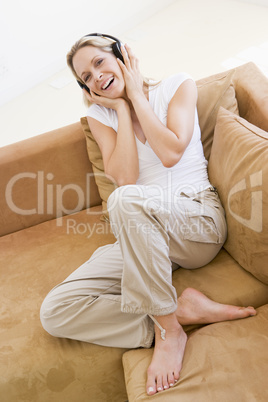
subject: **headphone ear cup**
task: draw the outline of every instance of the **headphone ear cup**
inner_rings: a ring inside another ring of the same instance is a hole
[[[81,89],[86,89],[86,90],[90,95],[90,89],[84,84],[77,80],[77,82],[79,85]]]
[[[121,43],[118,41],[117,41],[112,44],[112,48],[114,55],[118,58],[124,63],[123,54],[122,56],[121,47]]]

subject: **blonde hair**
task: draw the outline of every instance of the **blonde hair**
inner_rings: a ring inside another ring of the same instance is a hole
[[[74,44],[71,49],[67,54],[66,58],[67,60],[67,64],[71,70],[76,80],[84,84],[80,77],[77,75],[73,65],[73,58],[79,49],[88,46],[92,46],[97,47],[104,51],[109,52],[113,54],[112,45],[115,41],[105,37],[99,36],[84,36]],[[154,83],[149,82],[148,78],[143,77],[143,82],[146,87],[157,85],[160,82]],[[84,95],[84,101],[87,106],[91,104]]]

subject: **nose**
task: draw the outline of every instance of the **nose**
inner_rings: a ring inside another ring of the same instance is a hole
[[[95,82],[98,82],[100,80],[102,80],[100,79],[104,76],[103,75],[102,73],[97,73],[95,78]]]

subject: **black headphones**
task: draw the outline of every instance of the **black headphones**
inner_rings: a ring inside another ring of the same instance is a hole
[[[122,56],[121,47],[122,44],[121,44],[120,40],[110,35],[98,33],[90,33],[92,34],[85,35],[85,37],[89,36],[93,36],[107,38],[111,39],[115,41],[116,42],[112,43],[112,50],[115,56],[121,60],[124,64],[123,54]],[[90,89],[84,84],[77,80],[77,81],[79,85],[82,89],[86,89],[88,93],[90,93]]]

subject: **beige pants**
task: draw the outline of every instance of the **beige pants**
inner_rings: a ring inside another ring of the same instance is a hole
[[[75,271],[63,282],[57,286],[48,294],[41,307],[41,321],[43,326],[51,335],[79,340],[106,346],[133,348],[151,346],[154,334],[153,322],[148,315],[165,315],[174,312],[177,307],[177,295],[172,283],[172,270],[179,266],[190,269],[200,267],[212,260],[219,251],[226,238],[226,224],[223,210],[217,194],[213,188],[194,195],[182,193],[178,196],[172,196],[172,200],[157,196],[149,186],[128,185],[116,189],[109,198],[108,207],[113,231],[117,239],[116,243],[98,248],[90,259]]]

